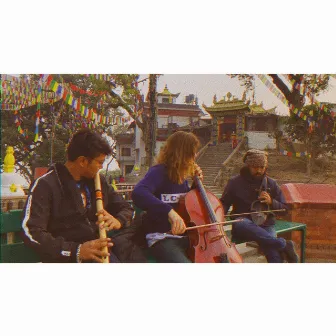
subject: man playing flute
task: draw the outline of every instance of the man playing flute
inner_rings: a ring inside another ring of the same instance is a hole
[[[83,129],[74,134],[67,148],[67,160],[65,164],[57,163],[52,166],[47,173],[35,180],[31,187],[24,211],[24,216],[22,224],[24,242],[38,253],[42,262],[102,262],[102,258],[108,257],[110,262],[119,262],[118,258],[113,252],[113,243],[111,238],[99,238],[99,226],[107,231],[118,230],[129,225],[133,215],[133,209],[107,182],[101,174],[101,189],[104,209],[97,214],[94,177],[102,167],[107,155],[111,154],[112,150],[107,141],[98,134],[88,129]]]

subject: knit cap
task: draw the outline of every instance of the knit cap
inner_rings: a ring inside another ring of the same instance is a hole
[[[266,152],[255,149],[251,149],[247,151],[243,158],[243,162],[247,165],[253,167],[264,167],[267,165],[268,161],[268,153]]]

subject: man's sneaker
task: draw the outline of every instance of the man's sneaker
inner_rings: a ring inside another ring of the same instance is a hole
[[[293,241],[289,240],[287,240],[286,243],[286,245],[282,252],[284,252],[285,257],[289,264],[290,263],[297,263],[299,262],[299,258],[296,252],[295,251],[295,247]]]

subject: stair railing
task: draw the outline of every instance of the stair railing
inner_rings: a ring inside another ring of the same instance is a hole
[[[232,159],[235,155],[240,149],[243,145],[247,143],[247,137],[244,137],[237,145],[236,147],[225,160],[222,164],[220,169],[214,180],[214,186],[218,182],[222,175],[223,175],[225,167]]]
[[[212,141],[209,141],[206,145],[199,150],[196,155],[196,161],[199,161],[200,159],[203,155],[210,144],[212,144]]]

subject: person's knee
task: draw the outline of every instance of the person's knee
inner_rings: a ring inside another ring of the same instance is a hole
[[[235,228],[239,228],[237,229],[243,228],[250,227],[255,224],[249,219],[247,218],[238,218],[239,221],[240,219],[240,221],[233,224]]]
[[[157,242],[149,249],[151,253],[159,262],[178,263],[186,263],[191,262],[187,256],[185,251],[181,246],[179,241],[168,238]]]

